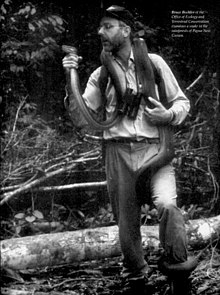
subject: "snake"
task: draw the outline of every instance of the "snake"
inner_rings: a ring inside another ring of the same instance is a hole
[[[141,168],[137,171],[136,188],[136,193],[138,197],[141,204],[147,203],[149,199],[146,199],[146,191],[149,192],[151,178],[154,173],[162,167],[171,162],[175,155],[174,151],[173,134],[173,127],[167,124],[158,124],[157,126],[158,130],[160,143],[158,153],[153,157],[143,164]],[[155,107],[149,102],[148,97],[151,97],[158,100],[156,93],[155,86],[155,76],[151,61],[150,60],[147,46],[143,38],[136,38],[133,40],[134,52],[134,57],[135,63],[137,70],[138,76],[142,86],[142,91],[146,104],[151,108]],[[168,103],[164,88],[164,80],[160,76],[160,85],[158,85],[158,89],[161,102],[165,108],[169,108],[170,104]]]

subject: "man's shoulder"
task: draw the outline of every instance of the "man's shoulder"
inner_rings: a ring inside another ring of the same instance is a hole
[[[149,57],[151,60],[151,61],[156,63],[165,62],[163,58],[159,54],[153,53],[149,53]]]
[[[90,75],[90,77],[93,77],[94,79],[98,79],[100,75],[101,70],[101,66],[98,67],[94,70],[93,71]]]
[[[169,67],[167,63],[161,55],[154,53],[149,53],[149,57],[151,61],[158,71],[162,71],[162,70],[167,68]]]
[[[93,71],[90,75],[89,80],[89,81],[87,82],[92,83],[96,85],[98,85],[101,73],[101,69],[102,67],[100,66],[94,70]]]

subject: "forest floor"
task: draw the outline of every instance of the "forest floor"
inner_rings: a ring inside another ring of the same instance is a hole
[[[123,286],[121,277],[122,263],[121,257],[113,257],[94,261],[85,261],[75,264],[15,271],[7,269],[1,270],[1,294],[4,295],[69,295],[123,295]],[[81,208],[79,205],[77,210],[57,204],[53,204],[53,210],[51,220],[50,215],[37,210],[33,211],[28,209],[9,217],[1,222],[1,239],[7,239],[29,235],[43,234],[42,228],[37,230],[37,225],[44,221],[50,225],[53,223],[58,227],[54,228],[54,232],[63,231],[69,231],[82,228],[92,228],[100,226],[112,225],[113,219],[111,207],[102,204],[102,195],[99,200],[97,193],[91,196],[85,195],[86,203],[83,199],[83,195],[79,195],[82,201]],[[191,274],[190,279],[192,283],[192,295],[220,295],[220,239],[217,241],[211,241],[209,245],[204,249],[192,249],[190,254],[195,256],[202,251],[199,261],[198,267]],[[161,273],[158,269],[158,261],[160,257],[160,251],[153,251],[149,249],[144,253],[149,266],[148,280],[146,286],[148,295],[170,295],[168,278]],[[154,208],[147,213],[143,213],[143,222],[147,220],[147,224],[153,224],[157,223],[157,215]],[[208,213],[204,210],[195,215],[196,207],[193,214],[199,218],[204,218]],[[95,203],[97,207],[95,211]]]
[[[123,294],[122,280],[120,275],[122,268],[122,264],[120,256],[101,260],[82,262],[78,264],[64,266],[48,267],[43,269],[25,270],[17,272],[5,269],[2,273],[1,283],[2,282],[1,294],[6,295],[59,295],[63,294],[70,295],[118,295]],[[192,284],[192,295],[215,295],[219,294],[220,286],[220,249],[219,245],[212,245],[205,250],[200,259],[197,269],[193,271],[190,277]],[[169,295],[169,280],[157,269],[157,262],[159,258],[158,253],[145,253],[150,269],[146,286],[148,295]],[[190,253],[194,255],[199,253]]]

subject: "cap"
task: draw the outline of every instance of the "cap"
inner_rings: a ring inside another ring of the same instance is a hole
[[[122,21],[126,24],[132,28],[134,27],[134,18],[130,11],[129,11],[123,7],[115,5],[113,5],[111,6],[105,10],[103,17],[108,17],[116,19]]]

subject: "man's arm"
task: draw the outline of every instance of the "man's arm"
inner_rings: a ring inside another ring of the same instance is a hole
[[[67,88],[66,90],[66,95],[64,99],[64,104],[69,116],[75,127],[82,128],[86,127],[88,124],[84,117],[85,116],[83,116],[77,101],[76,100],[73,96],[72,94],[69,94]]]

